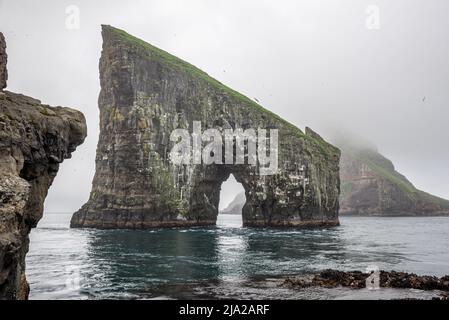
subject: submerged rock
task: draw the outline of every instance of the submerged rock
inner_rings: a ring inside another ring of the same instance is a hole
[[[58,171],[59,165],[65,159],[69,158],[76,147],[82,143],[86,135],[86,126],[83,114],[73,109],[43,105],[38,100],[18,94],[6,91],[0,91],[0,299],[27,299],[29,289],[25,274],[25,256],[28,250],[29,236],[30,229],[35,227],[43,215],[43,204],[49,188]],[[0,40],[4,37],[0,34]]]
[[[120,228],[143,228],[215,225],[218,212],[220,186],[232,173],[245,189],[246,202],[243,208],[243,225],[256,227],[275,226],[325,226],[338,225],[339,165],[340,151],[308,128],[305,133],[246,97],[225,86],[195,67],[122,31],[109,26],[103,26],[103,48],[100,63],[101,92],[99,97],[100,119],[100,133],[96,159],[96,171],[89,200],[71,219],[71,227]],[[169,154],[174,144],[170,139],[171,131],[180,128],[193,131],[194,121],[200,121],[203,129],[215,128],[220,130],[240,128],[244,130],[250,128],[279,129],[278,157],[279,169],[276,174],[262,176],[258,174],[260,167],[246,164],[235,165],[173,164],[169,159]]]

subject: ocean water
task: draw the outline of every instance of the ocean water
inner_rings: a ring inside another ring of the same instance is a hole
[[[335,289],[314,288],[297,291],[280,286],[279,276],[303,274],[328,268],[365,271],[368,266],[377,266],[381,269],[402,271],[441,276],[449,273],[449,218],[443,217],[422,218],[408,217],[395,218],[341,217],[341,226],[329,229],[287,230],[277,230],[241,228],[241,217],[233,215],[219,215],[218,227],[162,230],[98,230],[69,228],[70,214],[55,214],[47,213],[30,235],[30,250],[27,256],[27,275],[31,288],[30,299],[149,299],[206,298],[329,299],[430,298],[432,294],[413,290],[401,290],[381,289],[374,292],[339,288]]]

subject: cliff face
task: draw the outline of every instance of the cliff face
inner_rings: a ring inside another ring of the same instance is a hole
[[[45,197],[62,161],[68,158],[78,145],[82,143],[86,135],[86,126],[84,116],[79,112],[68,108],[43,106],[38,100],[21,95],[1,90],[0,95],[0,299],[27,299],[29,289],[25,274],[25,256],[28,250],[29,234],[31,228],[35,227],[42,216]],[[0,48],[5,47],[3,37],[0,32],[1,43]]]
[[[120,30],[103,25],[103,48],[100,64],[101,91],[99,99],[100,117],[100,133],[96,159],[96,172],[89,201],[72,217],[71,227],[122,228],[144,228],[215,224],[218,211],[220,185],[232,174],[244,187],[247,201],[243,209],[243,221],[245,226],[277,226],[338,225],[339,169],[339,150],[326,142],[309,128],[304,134],[297,128],[245,97],[220,83],[195,67]],[[200,121],[203,128],[231,129],[263,128],[279,130],[279,172],[270,176],[259,176],[257,166],[244,165],[208,165],[200,164],[174,165],[169,159],[169,153],[174,144],[170,139],[171,132],[178,128],[184,128],[192,132],[193,121]]]
[[[340,214],[383,216],[415,216],[438,215],[449,215],[449,201],[431,195],[419,190],[405,177],[396,171],[392,162],[383,156],[373,147],[348,143],[338,143],[342,151],[341,166],[341,187]]]

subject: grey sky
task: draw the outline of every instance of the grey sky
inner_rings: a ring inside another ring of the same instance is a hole
[[[48,104],[74,107],[85,113],[88,123],[89,137],[69,161],[64,162],[46,200],[46,211],[75,211],[87,200],[94,171],[95,150],[98,136],[98,114],[97,99],[99,91],[98,61],[101,49],[100,24],[112,24],[194,64],[222,82],[252,98],[256,97],[263,105],[302,128],[308,125],[328,138],[333,129],[342,127],[358,133],[374,142],[417,187],[449,199],[449,147],[449,18],[449,0],[377,0],[237,1],[200,0],[120,1],[50,1],[0,0],[0,28],[7,40],[9,78],[8,89],[38,98]],[[80,30],[66,29],[66,8],[76,4],[80,10]],[[366,8],[372,4],[379,8],[379,29],[368,29]]]

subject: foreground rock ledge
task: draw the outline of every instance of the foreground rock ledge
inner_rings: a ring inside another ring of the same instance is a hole
[[[366,279],[371,275],[360,271],[341,271],[330,269],[326,269],[316,274],[291,277],[287,277],[282,284],[287,287],[299,289],[310,287],[319,287],[332,288],[340,286],[356,289],[366,288]],[[380,271],[379,284],[381,288],[398,288],[407,289],[430,290],[438,290],[443,291],[441,299],[449,299],[449,274],[440,278],[433,276],[422,276],[411,273],[392,271]]]
[[[21,95],[8,92],[0,92],[0,298],[13,299],[26,299],[28,294],[28,287],[25,275],[25,256],[28,250],[28,235],[31,228],[35,227],[42,216],[45,197],[62,161],[70,157],[75,148],[83,142],[86,135],[86,126],[83,114],[72,109],[59,107],[54,108],[42,104],[37,100]]]
[[[232,174],[244,187],[247,200],[242,211],[244,226],[259,227],[316,227],[338,225],[339,171],[340,151],[310,129],[304,132],[247,98],[222,84],[195,67],[118,29],[103,25],[103,48],[100,63],[101,94],[99,98],[100,120],[100,133],[96,159],[96,171],[89,200],[71,219],[71,227],[116,228],[140,228],[178,227],[216,225],[221,184]],[[214,128],[219,130],[240,128],[244,130],[250,128],[279,129],[279,170],[277,174],[264,177],[258,174],[258,168],[247,165],[192,165],[175,166],[169,160],[169,153],[174,143],[170,141],[170,134],[174,129],[183,128],[192,133],[193,121],[200,121],[203,129]]]
[[[42,216],[45,197],[62,161],[70,157],[75,148],[83,142],[86,136],[86,126],[85,119],[82,113],[68,108],[43,106],[38,100],[26,96],[5,91],[0,91],[0,299],[27,299],[29,290],[25,274],[25,256],[28,250],[29,236],[30,229],[35,227]]]

